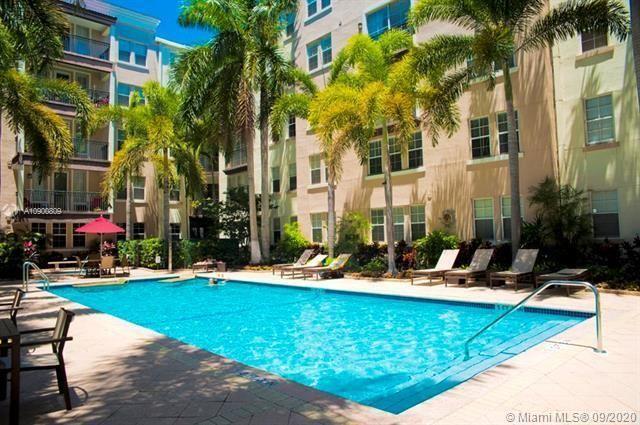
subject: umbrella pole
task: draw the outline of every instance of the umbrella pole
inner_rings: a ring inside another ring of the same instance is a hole
[[[103,249],[103,235],[104,234],[100,233],[100,257],[99,274],[99,278],[103,277],[102,276],[102,270],[101,265]]]

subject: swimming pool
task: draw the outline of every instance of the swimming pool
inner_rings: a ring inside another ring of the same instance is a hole
[[[392,297],[251,283],[231,282],[223,286],[209,286],[206,279],[199,278],[177,283],[160,283],[156,281],[142,281],[119,286],[82,288],[72,287],[50,288],[52,293],[209,351],[318,389],[393,413],[399,413],[464,381],[489,368],[590,317],[588,313],[526,308],[511,315],[477,339],[471,346],[471,357],[464,361],[464,341],[507,308],[501,305]]]

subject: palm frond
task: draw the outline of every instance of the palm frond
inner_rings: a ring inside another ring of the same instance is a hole
[[[523,35],[522,40],[518,48],[520,50],[529,51],[552,45],[554,42],[565,40],[580,33],[595,31],[604,31],[612,34],[621,41],[626,39],[630,30],[628,13],[624,5],[616,0],[569,0],[554,8],[550,12],[533,23]]]
[[[95,108],[86,90],[74,82],[65,81],[60,79],[39,78],[34,80],[41,93],[40,101],[46,96],[51,95],[59,99],[64,99],[65,103],[72,104],[75,108],[75,117],[81,125],[82,132],[84,137],[89,136],[89,130],[93,125],[93,121],[95,114]]]
[[[289,93],[283,95],[275,102],[270,115],[270,123],[271,131],[274,140],[281,140],[283,130],[291,115],[302,118],[307,119],[309,114],[309,110],[311,99],[308,95],[300,93]]]
[[[460,27],[473,31],[481,27],[483,22],[487,22],[487,12],[483,10],[482,3],[471,0],[418,0],[411,9],[409,16],[409,22],[413,28],[417,28],[425,24],[435,21],[443,21],[452,23]]]
[[[183,6],[178,21],[182,26],[199,28],[215,32],[222,31],[239,31],[246,19],[249,12],[245,6],[244,2],[235,0],[187,0]]]

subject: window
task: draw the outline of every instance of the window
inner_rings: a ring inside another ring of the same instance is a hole
[[[494,240],[493,207],[493,199],[489,198],[487,199],[477,199],[473,201],[475,232],[476,238],[484,240]]]
[[[315,70],[332,62],[332,47],[331,34],[327,34],[327,35],[307,45],[307,49],[308,67],[309,71]]]
[[[296,137],[296,119],[295,115],[291,115],[289,116],[288,125],[288,138],[292,138]]]
[[[384,215],[384,209],[371,209],[371,233],[373,242],[384,242],[385,238],[385,234],[384,223],[385,222]]]
[[[404,207],[394,207],[393,210],[393,226],[394,240],[396,241],[405,240],[404,231]]]
[[[511,197],[502,197],[501,200],[502,229],[503,240],[511,240]],[[525,216],[522,202],[522,198],[520,201],[520,207],[521,217]]]
[[[170,201],[179,202],[180,200],[180,187],[178,186],[179,187],[174,187],[170,188],[169,195],[169,197]]]
[[[116,224],[124,230],[124,232],[116,234],[116,241],[122,241],[126,240],[126,222],[121,222],[123,223],[118,223]]]
[[[423,166],[423,159],[422,136],[422,132],[415,132],[413,138],[409,144],[408,157],[408,163],[409,169],[414,169]]]
[[[291,164],[289,164],[289,191],[293,191],[297,189],[297,167],[295,163]]]
[[[504,154],[508,153],[508,135],[507,112],[502,112],[497,114],[498,138],[499,136],[500,153]],[[517,111],[515,111],[516,129],[516,141],[519,147],[519,116]]]
[[[140,66],[146,66],[147,60],[147,46],[142,44],[131,41],[125,40],[119,40],[119,53],[118,57],[120,62],[133,63]]]
[[[311,17],[324,10],[328,8],[331,4],[331,0],[307,0],[307,13],[308,17]],[[318,10],[318,6],[320,6],[320,10]]]
[[[516,59],[515,54],[512,54],[508,61],[508,65],[510,69],[515,68],[517,64],[516,63]],[[499,63],[494,63],[494,72],[497,73],[502,72],[502,65]]]
[[[380,140],[370,141],[369,148],[369,156],[368,160],[369,168],[369,175],[373,175],[382,174],[382,148]]]
[[[140,223],[133,223],[133,239],[137,239],[137,240],[146,238],[145,237],[145,223],[144,222]]]
[[[490,138],[489,121],[488,117],[482,117],[484,118],[472,119],[470,122],[471,137],[472,159],[488,157],[491,155],[490,148]]]
[[[371,13],[366,16],[367,29],[371,38],[376,39],[378,38],[387,31],[393,28],[407,29],[408,14],[410,7],[410,0],[398,0],[389,3],[381,8]]]
[[[280,191],[280,171],[279,167],[272,167],[271,169],[272,183],[272,192],[275,193],[279,193]]]
[[[292,12],[291,13],[287,13],[285,17],[285,32],[287,37],[291,37],[294,34],[295,30],[295,22],[296,14]]]
[[[133,195],[133,200],[145,201],[145,184],[146,180],[145,177],[132,177]]]
[[[612,101],[611,95],[607,95],[595,98],[585,100],[586,114],[587,140],[587,144],[593,144],[614,141],[614,125]]]
[[[120,151],[123,147],[126,139],[126,131],[123,129],[118,129],[117,132],[117,137],[116,150]]]
[[[119,40],[118,44],[119,46],[119,61],[124,62],[130,62],[131,58],[131,53],[132,49],[131,46],[131,42],[130,42],[126,40]]]
[[[275,245],[276,244],[280,241],[281,237],[281,221],[279,217],[274,217],[272,220],[272,241]]]
[[[311,214],[312,239],[314,243],[323,243],[323,216],[320,212],[315,214]]]
[[[34,233],[38,233],[44,235],[46,234],[46,223],[31,223],[31,231]]]
[[[144,96],[142,88],[122,83],[118,83],[117,92],[117,101],[118,105],[127,107],[130,106],[131,94],[135,92],[138,94],[138,98],[143,104],[145,101]]]
[[[76,248],[85,248],[86,244],[86,235],[83,233],[76,233],[76,229],[84,225],[84,223],[73,223],[73,247]]]
[[[617,191],[606,191],[592,192],[591,199],[593,218],[593,225],[594,237],[600,238],[609,237],[620,237],[619,229],[618,200]]]
[[[126,182],[125,182],[122,187],[116,190],[116,200],[126,200],[127,196],[127,193]]]
[[[173,241],[177,241],[181,239],[181,228],[180,223],[170,223],[170,228],[171,240]]]
[[[310,157],[311,184],[318,184],[322,183],[322,163],[320,155],[314,155]]]
[[[66,248],[66,223],[53,223],[52,244],[52,248]]]
[[[389,140],[389,151],[391,167],[391,172],[402,170],[402,153],[401,148],[396,138],[392,137]]]
[[[608,46],[608,40],[607,33],[603,31],[593,31],[591,32],[586,32],[581,34],[581,44],[583,53],[592,50],[602,47]]]
[[[426,235],[425,212],[425,208],[424,205],[418,205],[416,206],[411,206],[411,240],[415,241],[422,238]]]

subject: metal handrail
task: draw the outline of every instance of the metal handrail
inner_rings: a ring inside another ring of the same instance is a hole
[[[43,278],[44,284],[44,288],[48,290],[50,286],[50,281],[47,275],[34,263],[30,261],[23,262],[23,289],[28,292],[28,287],[30,274],[29,273],[29,268],[35,270],[38,275]]]
[[[557,280],[547,282],[526,297],[510,309],[495,319],[467,340],[464,347],[465,351],[465,360],[469,360],[469,346],[472,341],[491,327],[509,315],[517,310],[533,297],[539,294],[548,288],[555,285],[564,286],[585,287],[591,289],[594,295],[595,301],[596,330],[597,342],[597,348],[594,350],[599,353],[604,353],[602,338],[602,318],[599,292],[597,288],[591,283],[583,281],[566,281]]]

